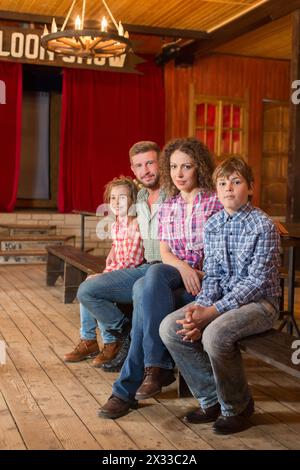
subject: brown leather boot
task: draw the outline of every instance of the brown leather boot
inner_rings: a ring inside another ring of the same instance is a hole
[[[64,356],[64,361],[67,362],[77,362],[96,356],[99,352],[99,347],[97,341],[98,340],[87,340],[81,339],[79,343],[73,351],[69,353]]]
[[[120,417],[128,413],[132,409],[138,409],[138,402],[135,400],[125,401],[113,395],[112,395],[108,400],[105,405],[100,408],[98,412],[98,416],[108,419],[115,419]]]
[[[163,386],[171,385],[176,379],[171,369],[165,369],[157,367],[146,367],[145,370],[144,378],[143,382],[136,392],[135,399],[140,400],[150,398],[160,393]]]
[[[207,423],[215,421],[220,415],[221,413],[221,408],[218,402],[216,404],[211,406],[211,407],[204,409],[200,407],[195,410],[189,412],[184,416],[183,420],[184,422],[193,423]]]
[[[100,367],[105,363],[110,361],[115,358],[120,348],[120,343],[118,342],[114,342],[110,343],[105,343],[103,348],[95,358],[92,362],[93,367]]]

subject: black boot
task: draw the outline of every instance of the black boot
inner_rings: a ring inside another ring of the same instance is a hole
[[[108,362],[102,365],[102,369],[106,372],[118,372],[120,371],[125,360],[127,356],[130,345],[130,339],[131,323],[128,319],[123,325],[121,331],[111,330],[107,330],[112,334],[121,342],[120,348],[115,358]]]

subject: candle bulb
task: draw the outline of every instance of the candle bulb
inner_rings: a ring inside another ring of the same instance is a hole
[[[107,32],[107,26],[108,24],[106,19],[105,16],[102,18],[101,25],[101,31],[103,32]]]
[[[122,36],[124,35],[124,29],[122,24],[121,21],[119,21],[118,32],[119,35]]]
[[[45,23],[43,32],[42,37],[49,34],[48,28],[47,27]]]
[[[57,31],[57,26],[54,18],[53,17],[51,28],[51,33],[56,33]]]
[[[76,18],[75,23],[75,30],[80,30],[81,28],[81,20],[79,14]]]

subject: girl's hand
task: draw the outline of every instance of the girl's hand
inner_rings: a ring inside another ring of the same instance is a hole
[[[115,262],[115,260],[114,255],[109,253],[106,259],[106,264],[109,265]]]
[[[188,293],[190,293],[195,296],[199,293],[201,286],[199,275],[199,271],[192,268],[186,263],[184,263],[178,268],[182,278],[182,280],[186,289]]]

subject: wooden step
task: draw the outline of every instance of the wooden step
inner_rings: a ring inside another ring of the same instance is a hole
[[[44,233],[45,234],[50,234],[56,231],[56,225],[50,224],[46,225],[32,224],[0,224],[0,229],[3,229],[7,231],[9,235],[12,235],[18,233],[23,233],[27,234],[31,232],[33,233],[40,234]]]
[[[17,241],[15,242],[22,241],[48,241],[46,242],[53,241],[67,241],[73,239],[75,239],[75,235],[67,235],[69,236],[63,235],[20,235],[8,236],[1,234],[0,235],[0,242],[7,241]]]
[[[41,235],[37,236],[23,235],[15,235],[10,237],[6,236],[0,235],[0,250],[4,251],[17,250],[15,251],[24,250],[29,250],[44,249],[49,243],[54,244],[62,245],[70,241],[75,241],[75,236],[73,235],[68,236],[50,235]]]
[[[5,264],[9,265],[14,264],[43,264],[46,262],[47,256],[46,252],[43,250],[26,250],[28,251],[20,250],[21,251],[14,250],[9,251],[0,251],[0,265],[5,265]]]

